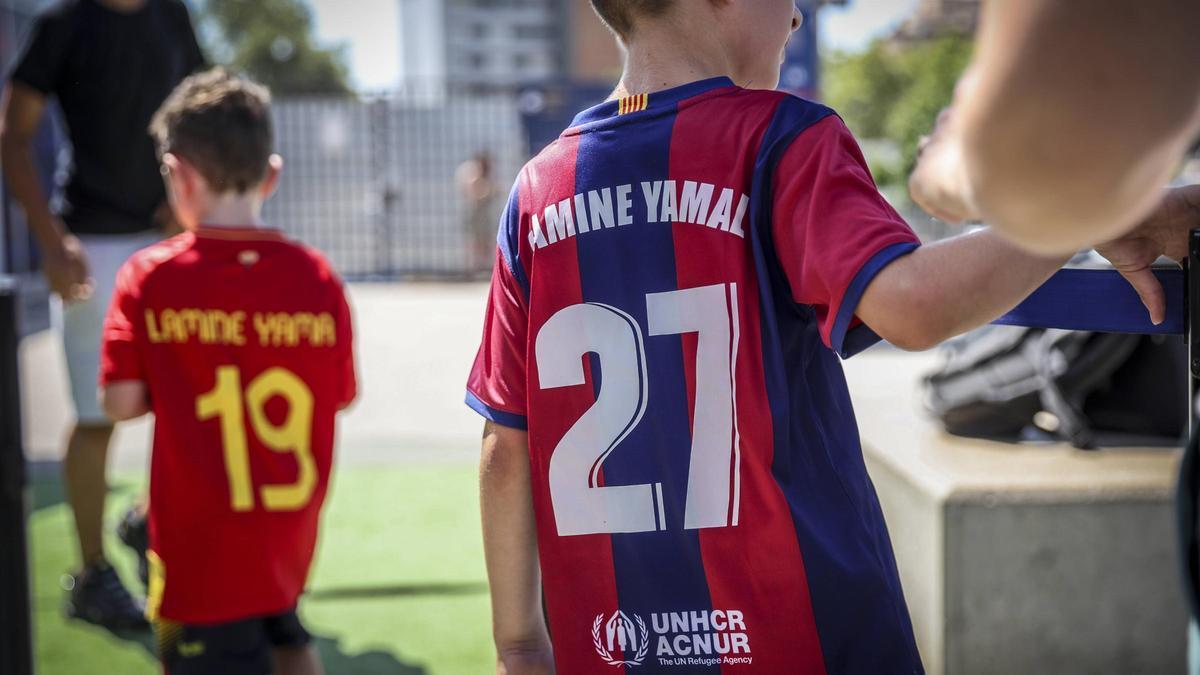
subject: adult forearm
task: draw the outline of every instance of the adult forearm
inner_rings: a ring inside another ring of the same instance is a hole
[[[1171,0],[1144,0],[1135,4],[1116,0],[1095,0],[1082,7],[1053,0],[1024,0],[1020,2],[985,3],[973,69],[956,97],[956,116],[969,192],[980,217],[1022,246],[1046,254],[1065,254],[1117,237],[1147,215],[1200,125],[1200,79],[1180,76],[1180,65],[1200,63],[1200,45],[1193,32],[1200,18],[1200,3]]]
[[[30,228],[37,242],[44,252],[53,252],[57,250],[65,233],[59,222],[50,209],[48,199],[38,177],[31,144],[27,138],[11,138],[6,134],[0,136],[0,162],[11,193],[26,215]]]
[[[1110,130],[1066,119],[1063,107],[1045,104],[1044,97],[1027,96],[1027,103],[1006,105],[964,120],[963,149],[965,175],[979,218],[1025,249],[1048,255],[1067,254],[1117,237],[1132,228],[1154,208],[1188,144],[1183,129],[1160,128],[1158,135],[1137,134],[1138,138],[1114,139]],[[1041,114],[1040,122],[1021,122],[1022,108],[1028,108],[1026,118]]]
[[[988,323],[1010,310],[1042,284],[1067,261],[1067,257],[1041,257],[1028,253],[987,229],[927,245],[884,268],[869,286],[860,303],[858,314],[875,332],[901,348],[913,350],[927,349],[945,340]]]
[[[549,651],[549,643],[541,606],[541,581],[538,557],[536,528],[531,493],[528,451],[524,433],[489,423],[485,428],[480,471],[480,495],[485,555],[492,600],[494,637],[499,655]]]

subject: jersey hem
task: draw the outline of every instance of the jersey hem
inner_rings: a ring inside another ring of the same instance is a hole
[[[484,418],[503,426],[527,431],[528,426],[526,416],[504,411],[489,406],[471,391],[467,389],[465,399],[466,405]]]
[[[902,242],[886,246],[875,253],[859,270],[842,296],[837,315],[830,337],[830,345],[841,358],[846,359],[881,341],[881,337],[864,324],[848,330],[864,292],[876,275],[892,262],[918,248],[920,244],[913,242]]]

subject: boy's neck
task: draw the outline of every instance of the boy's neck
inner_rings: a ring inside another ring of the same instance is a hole
[[[240,195],[233,193],[226,194],[213,198],[200,221],[199,225],[231,227],[251,227],[260,228],[266,226],[261,216],[262,201],[248,192]]]
[[[697,38],[693,32],[681,26],[664,22],[646,21],[640,26],[634,38],[625,45],[627,53],[623,75],[610,100],[637,94],[651,93],[705,79],[724,76],[733,77],[733,68],[722,48],[713,37]]]

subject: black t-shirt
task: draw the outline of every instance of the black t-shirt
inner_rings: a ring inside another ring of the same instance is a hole
[[[166,198],[155,150],[147,128],[153,115],[176,84],[205,64],[186,9],[181,0],[147,0],[141,8],[127,13],[111,9],[94,0],[65,0],[38,18],[11,78],[48,96],[56,96],[64,116],[72,146],[72,167],[62,175],[59,212],[70,230],[80,234],[121,234],[141,232],[154,227],[154,214]]]

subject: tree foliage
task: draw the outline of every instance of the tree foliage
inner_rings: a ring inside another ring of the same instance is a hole
[[[826,60],[824,80],[825,97],[830,106],[839,112],[856,136],[869,139],[884,138],[896,143],[902,158],[901,166],[872,167],[880,184],[903,181],[915,163],[917,145],[921,137],[932,129],[938,113],[951,102],[956,81],[969,62],[973,43],[966,37],[948,36],[925,42],[898,45],[877,39],[862,53],[835,53]]]
[[[313,35],[313,20],[309,7],[301,0],[204,0],[200,6],[201,32],[213,60],[231,67],[270,87],[274,93],[285,95],[349,95],[348,70],[343,48],[326,48],[316,44]]]

